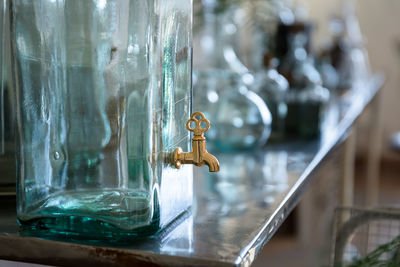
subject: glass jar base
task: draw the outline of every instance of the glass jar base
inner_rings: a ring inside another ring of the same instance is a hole
[[[20,226],[20,234],[23,236],[30,236],[55,240],[70,241],[75,241],[87,243],[125,243],[150,236],[160,230],[160,222],[159,217],[154,217],[150,224],[130,230],[122,229],[112,224],[96,219],[88,217],[72,216],[60,216],[56,217],[45,217],[22,221],[18,219],[18,222]]]
[[[152,204],[147,195],[132,191],[126,191],[104,190],[102,191],[83,191],[65,194],[54,194],[49,198],[36,205],[37,209],[31,209],[31,218],[18,218],[21,235],[60,240],[81,241],[89,243],[122,243],[152,235],[160,229],[160,214],[157,193],[153,195],[154,199]],[[154,211],[152,206],[154,203]]]

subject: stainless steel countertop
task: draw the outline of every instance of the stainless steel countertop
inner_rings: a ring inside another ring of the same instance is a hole
[[[100,244],[95,246],[19,236],[15,212],[15,199],[8,197],[0,197],[0,258],[5,259],[55,265],[100,266],[120,266],[137,264],[155,266],[185,266],[189,265],[202,266],[247,266],[251,264],[265,245],[298,202],[312,180],[317,177],[317,168],[335,147],[345,139],[349,129],[375,95],[382,84],[382,78],[377,76],[371,79],[369,88],[361,88],[354,96],[349,95],[330,108],[329,118],[324,126],[323,134],[319,140],[306,142],[294,142],[269,145],[263,149],[249,153],[217,154],[221,164],[221,172],[212,174],[207,173],[205,168],[196,168],[194,187],[195,195],[195,203],[191,212],[183,216],[173,225],[154,237],[135,242],[131,245],[118,247]]]

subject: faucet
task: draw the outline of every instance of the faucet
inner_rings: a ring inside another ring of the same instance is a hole
[[[180,147],[176,148],[173,154],[173,164],[177,169],[181,168],[182,164],[192,164],[199,167],[205,165],[209,166],[209,172],[218,172],[220,168],[217,158],[206,150],[206,139],[203,134],[210,129],[210,124],[209,120],[205,118],[204,114],[198,111],[193,113],[189,119],[186,124],[186,128],[195,134],[192,140],[192,152],[183,152]]]

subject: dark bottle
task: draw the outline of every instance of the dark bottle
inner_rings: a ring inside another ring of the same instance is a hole
[[[316,138],[320,133],[320,127],[323,117],[325,108],[329,99],[329,91],[322,86],[322,81],[321,76],[315,67],[313,58],[310,55],[310,40],[312,25],[304,23],[296,23],[292,25],[279,25],[277,43],[279,44],[286,34],[286,46],[283,46],[282,51],[277,50],[277,54],[282,58],[278,69],[289,81],[290,88],[285,96],[285,100],[287,105],[287,115],[285,125],[285,132],[287,137],[304,138]],[[286,55],[282,56],[283,52]]]

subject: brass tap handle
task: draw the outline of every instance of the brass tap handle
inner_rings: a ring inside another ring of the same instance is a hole
[[[173,164],[178,170],[182,164],[192,164],[196,166],[200,166],[207,165],[210,172],[218,172],[220,167],[219,168],[219,163],[215,156],[207,152],[206,147],[206,139],[203,134],[210,129],[210,124],[209,120],[207,120],[202,112],[197,111],[193,113],[189,119],[186,124],[186,128],[195,134],[192,140],[192,152],[182,152],[182,149],[179,147],[175,149],[173,156]],[[201,127],[205,125],[205,128]]]
[[[186,128],[190,131],[194,133],[194,137],[193,139],[199,140],[200,138],[205,140],[204,133],[210,129],[210,124],[209,120],[205,118],[204,114],[198,111],[192,114],[190,119],[188,120],[186,124]],[[203,121],[206,125],[206,128],[202,128],[202,125]],[[195,124],[195,126],[193,129],[190,125]],[[198,120],[196,117],[197,115],[199,118]]]

